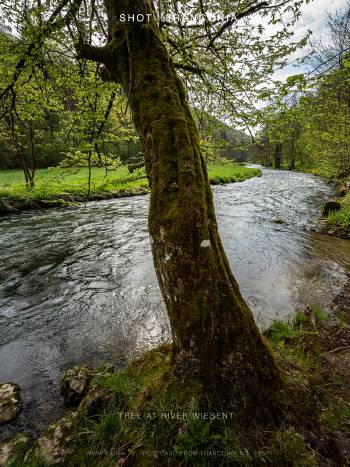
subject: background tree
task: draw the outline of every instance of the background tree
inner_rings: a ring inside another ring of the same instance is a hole
[[[323,176],[340,178],[346,176],[350,173],[349,133],[350,87],[349,89],[350,57],[349,47],[350,41],[350,6],[330,17],[328,25],[330,41],[326,44],[319,42],[313,44],[312,54],[309,58],[309,63],[312,68],[310,72],[289,77],[286,83],[281,84],[276,94],[270,94],[269,103],[260,114],[260,123],[264,128],[259,139],[272,140],[271,132],[282,142],[281,152],[285,164],[292,168],[296,163]],[[257,150],[256,158],[262,158],[261,151]]]
[[[41,58],[40,63],[35,66],[25,68],[14,84],[12,91],[1,102],[0,124],[2,128],[4,148],[8,155],[5,160],[4,167],[19,167],[23,169],[26,182],[31,188],[34,184],[35,168],[60,165],[69,168],[89,167],[88,183],[90,187],[91,169],[92,165],[111,170],[120,165],[119,156],[128,157],[128,145],[133,145],[135,151],[139,152],[137,136],[133,127],[130,123],[130,115],[125,113],[126,102],[120,91],[110,83],[102,82],[98,72],[98,67],[86,62],[77,62],[74,58],[62,53],[62,47],[53,48],[51,41],[40,52]],[[0,65],[2,81],[1,86],[4,90],[11,79],[24,47],[23,40],[2,32],[0,38],[2,42],[1,53],[2,60]]]

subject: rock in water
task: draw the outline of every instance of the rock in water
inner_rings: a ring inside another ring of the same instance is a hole
[[[285,221],[283,219],[277,218],[272,221],[276,224],[285,224]]]
[[[31,440],[31,439],[27,434],[23,433],[16,433],[16,434],[0,443],[0,467],[4,467],[8,465],[12,458],[17,454],[19,450],[23,450],[27,448]]]
[[[6,383],[0,384],[0,425],[4,424],[9,422],[18,416],[22,410],[23,404],[20,395],[20,387],[16,384],[8,382],[10,383]]]
[[[322,208],[322,214],[325,218],[327,216],[332,212],[333,212],[337,211],[341,209],[341,204],[336,200],[328,200],[330,201],[326,202]]]

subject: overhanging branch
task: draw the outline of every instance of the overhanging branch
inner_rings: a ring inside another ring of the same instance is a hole
[[[106,64],[109,54],[109,46],[98,47],[89,44],[81,42],[76,43],[76,49],[78,58],[90,60],[101,63]]]
[[[73,1],[66,14],[61,18],[58,17],[62,11],[68,4],[70,0],[62,0],[53,12],[47,22],[44,23],[40,32],[37,36],[36,40],[32,40],[21,58],[16,65],[14,71],[11,82],[0,94],[0,100],[4,99],[8,94],[13,91],[14,87],[26,65],[27,59],[33,57],[42,46],[45,40],[52,33],[70,23],[79,9],[79,8],[83,0],[73,0]]]
[[[175,68],[178,69],[196,74],[201,75],[203,74],[205,70],[203,68],[199,68],[195,66],[185,64],[175,63],[174,64]]]

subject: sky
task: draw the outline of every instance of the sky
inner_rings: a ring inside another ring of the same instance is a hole
[[[338,10],[345,8],[348,2],[347,0],[314,0],[310,4],[302,6],[303,15],[296,26],[295,33],[302,35],[307,29],[311,29],[314,33],[314,35],[322,35],[325,31],[327,20],[327,12],[334,13]]]
[[[338,10],[344,9],[348,3],[348,0],[313,0],[311,3],[302,7],[302,16],[298,21],[294,28],[295,35],[295,39],[300,39],[306,34],[309,29],[313,32],[311,38],[316,40],[320,39],[327,40],[327,14],[329,13],[333,14]],[[305,71],[303,69],[290,65],[275,73],[276,78],[282,80],[291,75]],[[290,58],[291,61],[296,58],[304,55],[306,50],[299,50],[296,55]]]

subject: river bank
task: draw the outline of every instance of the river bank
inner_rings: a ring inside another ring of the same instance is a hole
[[[330,235],[348,239],[350,238],[350,176],[346,177],[327,176],[323,173],[319,173],[316,167],[300,164],[292,170],[313,174],[322,178],[334,188],[335,194],[322,206],[322,217],[320,220],[321,231]]]
[[[251,426],[248,420],[238,420],[222,411],[201,412],[195,403],[197,395],[195,388],[184,388],[171,374],[170,365],[171,345],[163,345],[140,355],[119,372],[106,365],[95,370],[83,364],[67,372],[61,382],[61,392],[69,408],[63,416],[46,428],[36,440],[22,433],[0,443],[0,466],[16,467],[27,465],[42,467],[49,465],[69,466],[79,465],[108,466],[123,465],[127,466],[204,465],[265,465],[346,466],[350,460],[350,382],[348,370],[350,359],[350,331],[340,323],[330,326],[325,315],[317,308],[308,306],[296,313],[290,322],[276,321],[264,333],[284,374],[286,405],[283,424],[279,427]]]
[[[324,215],[324,228],[328,234],[338,236],[343,238],[350,239],[350,179],[345,180],[337,183],[336,196],[329,200],[323,207]]]
[[[143,195],[149,193],[148,182],[143,169],[138,169],[132,174],[128,173],[127,167],[123,166],[106,174],[103,170],[94,168],[92,174],[90,189],[87,184],[88,174],[86,170],[69,171],[61,169],[45,170],[38,171],[36,186],[32,188],[27,188],[24,183],[19,182],[22,175],[19,171],[6,171],[0,172],[0,216],[27,210],[63,207],[78,203]],[[244,181],[252,177],[261,175],[260,169],[247,167],[237,164],[229,163],[225,164],[208,164],[208,176],[211,184],[214,185]]]
[[[316,167],[299,163],[292,169],[286,165],[277,170],[285,170],[310,174],[320,177],[333,188],[334,192],[328,200],[323,205],[321,209],[321,215],[318,227],[320,231],[326,234],[346,239],[350,239],[350,176],[346,177],[338,178],[334,176],[327,176],[323,173],[319,173]]]

